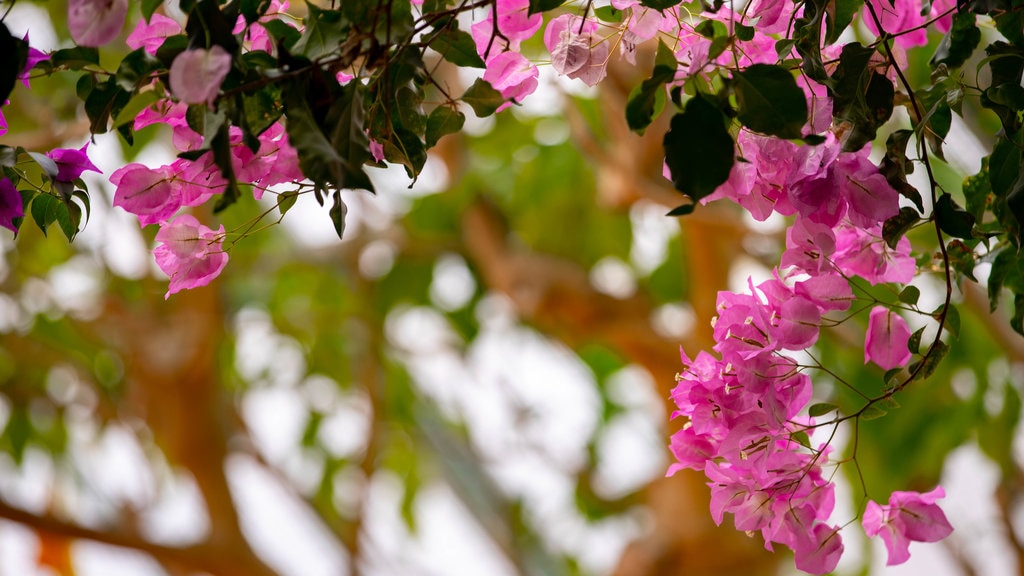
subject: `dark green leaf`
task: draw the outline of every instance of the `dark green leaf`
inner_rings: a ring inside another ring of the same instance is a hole
[[[300,54],[311,60],[314,60],[338,51],[340,45],[348,36],[350,24],[339,10],[324,10],[311,3],[306,3],[309,13],[305,21],[305,29],[299,39],[292,48],[293,52]]]
[[[736,23],[734,25],[734,31],[738,40],[743,41],[749,41],[753,39],[755,31],[754,27]]]
[[[860,12],[865,0],[835,0],[833,5],[831,1],[829,5],[831,9],[826,12],[826,29],[825,44],[830,45],[836,42],[852,21],[854,15]]]
[[[339,240],[343,238],[345,226],[345,219],[347,212],[347,207],[341,198],[340,190],[335,190],[333,196],[333,204],[329,211],[330,217]]]
[[[1006,285],[1019,288],[1024,282],[1024,264],[1017,251],[1011,248],[1004,248],[998,252],[992,262],[988,284],[988,294],[991,312],[995,310],[998,305],[1002,288]],[[1017,291],[1024,293],[1024,289]]]
[[[658,10],[664,10],[675,6],[681,3],[682,0],[641,0],[640,4],[644,6]]]
[[[267,12],[271,4],[271,0],[241,0],[240,5],[240,11],[248,24],[254,23]]]
[[[99,54],[98,49],[91,47],[87,47],[75,46],[75,47],[57,50],[50,54],[49,61],[53,67],[57,68],[62,67],[74,70],[78,70],[88,66],[99,66]]]
[[[141,4],[141,8],[143,17],[148,23],[153,14],[162,4],[164,0],[142,0]]]
[[[122,59],[115,76],[119,86],[125,90],[132,93],[141,85],[150,81],[151,73],[162,67],[161,63],[142,48],[140,48],[128,54]]]
[[[27,47],[22,39],[14,37],[0,20],[0,54],[4,55],[0,60],[0,105],[7,100],[13,90],[19,75],[24,68],[27,60]]]
[[[819,417],[837,410],[838,406],[832,403],[822,402],[824,403],[818,403],[811,405],[808,409],[808,415],[813,418]]]
[[[961,319],[958,310],[954,305],[950,304],[948,308],[944,305],[941,305],[931,314],[937,318],[945,311],[945,322],[944,327],[954,338],[958,338],[960,334],[961,324]]]
[[[460,132],[465,122],[465,117],[460,111],[444,106],[437,106],[427,118],[425,140],[426,149],[432,148],[443,136]]]
[[[61,230],[69,242],[73,241],[78,232],[80,225],[82,213],[81,209],[78,204],[69,202],[67,203],[61,203],[64,208],[57,211],[57,222]]]
[[[140,113],[148,107],[158,101],[165,96],[161,91],[155,90],[147,90],[138,93],[131,97],[127,104],[119,111],[113,121],[113,125],[117,127],[133,122]]]
[[[893,112],[895,91],[893,84],[888,78],[876,72],[869,64],[875,49],[855,42],[845,45],[840,56],[840,61],[828,82],[829,92],[833,99],[833,116],[839,123],[848,123],[850,126],[843,144],[844,151],[856,151],[875,138],[878,128],[887,121]]]
[[[494,89],[489,82],[482,79],[477,79],[464,93],[461,99],[472,107],[476,115],[482,118],[494,114],[498,107],[505,103],[505,100],[501,93]]]
[[[627,101],[625,113],[628,125],[630,129],[641,134],[666,105],[665,84],[673,80],[678,64],[672,51],[663,42],[659,42],[652,76],[631,91]]]
[[[973,216],[954,202],[950,194],[942,194],[938,199],[935,208],[935,217],[942,231],[950,235],[961,238],[970,238],[975,220]]]
[[[475,43],[471,35],[466,32],[450,26],[442,32],[434,36],[429,46],[440,53],[444,59],[458,66],[467,67],[485,68],[485,64],[482,58],[477,53]]]
[[[789,71],[778,66],[763,64],[755,64],[743,70],[736,72],[733,78],[733,87],[737,102],[738,120],[753,131],[782,138],[800,138],[808,113],[804,91],[797,85],[793,76]]]
[[[977,282],[977,280],[974,275],[974,269],[976,265],[976,258],[973,250],[962,241],[958,239],[953,239],[947,244],[946,249],[950,264],[957,273],[970,279]]]
[[[917,362],[910,367],[911,372],[917,372],[914,380],[924,380],[931,376],[949,351],[949,346],[941,341],[936,341],[933,346],[929,351],[927,356],[922,359],[921,363],[921,370],[917,371]]]
[[[1019,293],[1014,296],[1014,313],[1010,321],[1011,328],[1024,337],[1024,293]]]
[[[189,16],[185,26],[186,33],[191,42],[189,48],[210,48],[214,45],[219,45],[227,52],[232,55],[237,53],[239,46],[238,41],[232,32],[238,17],[238,3],[228,3],[221,9],[218,0],[199,0],[192,9],[188,10],[182,4],[181,9],[187,12]]]
[[[1020,174],[1021,153],[1013,143],[1001,139],[996,144],[989,158],[988,173],[991,190],[996,196],[1003,197],[1007,196],[1012,189]]]
[[[682,216],[691,214],[694,210],[697,205],[693,203],[689,203],[678,206],[667,213],[666,216],[673,217]]]
[[[958,68],[963,65],[972,54],[980,42],[982,34],[976,25],[976,15],[970,11],[962,10],[954,13],[952,25],[937,48],[930,62],[931,67],[935,70],[941,63],[951,68]]]
[[[714,192],[716,188],[727,180],[734,162],[734,143],[725,125],[725,117],[717,106],[701,94],[689,99],[684,112],[676,114],[672,119],[669,130],[664,137],[664,146],[666,154],[666,163],[670,171],[675,188],[688,196],[695,202]]]
[[[903,129],[895,131],[887,138],[886,147],[886,153],[879,167],[880,171],[886,178],[889,184],[903,196],[912,201],[920,212],[924,212],[923,201],[920,192],[907,181],[907,174],[912,173],[914,165],[906,156],[906,147],[909,139],[914,133],[910,130]]]
[[[408,86],[402,86],[394,93],[395,105],[391,116],[392,124],[396,129],[403,128],[421,137],[425,134],[426,120],[422,112],[422,95]]]
[[[529,0],[529,7],[528,14],[531,15],[552,10],[562,5],[565,0]]]
[[[902,207],[897,215],[885,221],[883,225],[882,232],[883,238],[891,249],[895,250],[898,242],[920,219],[920,216],[914,208],[908,207]]]
[[[184,35],[175,35],[167,38],[156,51],[155,58],[160,61],[164,67],[169,69],[175,59],[182,53],[188,49],[189,41],[188,37]]]
[[[920,296],[920,291],[916,286],[908,285],[903,289],[899,295],[899,300],[904,303],[911,305],[916,305]]]
[[[341,88],[339,96],[331,107],[326,119],[326,126],[330,128],[329,134],[331,142],[341,162],[333,169],[337,171],[335,182],[338,188],[361,189],[374,193],[374,187],[364,169],[364,165],[371,157],[369,150],[369,139],[364,122],[365,112],[362,94],[363,86],[357,82],[352,82]]]
[[[36,224],[46,237],[50,225],[57,221],[59,213],[63,210],[66,214],[67,209],[63,202],[54,196],[47,194],[37,194],[33,200],[31,206],[31,214]]]
[[[281,20],[273,19],[272,20],[264,21],[257,24],[264,28],[277,45],[281,45],[289,49],[297,43],[301,36],[301,32],[294,27]]]
[[[414,181],[423,167],[427,158],[425,145],[416,134],[404,129],[395,129],[394,138],[384,142],[384,152],[386,160],[393,163],[402,164],[406,169],[407,173]]]
[[[911,335],[908,340],[908,350],[915,354],[919,353],[922,339],[925,327],[921,327],[913,333]]]
[[[974,216],[976,222],[980,221],[985,210],[991,190],[991,186],[989,180],[989,170],[988,166],[990,157],[986,157],[982,159],[981,168],[977,174],[967,177],[963,180],[962,189],[966,203],[966,210]]]

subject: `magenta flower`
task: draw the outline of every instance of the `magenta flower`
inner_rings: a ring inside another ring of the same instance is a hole
[[[231,69],[231,55],[220,46],[215,45],[208,50],[204,49],[187,50],[178,55],[170,67],[169,80],[171,90],[181,101],[191,104],[205,103],[211,106],[220,91],[221,84]]]
[[[128,0],[69,0],[68,7],[68,28],[72,38],[79,46],[98,47],[106,44],[113,40],[120,32],[124,24],[128,7]]]
[[[33,47],[29,46],[25,65],[18,77],[26,87],[29,87],[29,76],[30,72],[38,62],[49,59],[49,55]],[[27,45],[29,41],[29,37],[27,31],[23,39]]]
[[[126,43],[131,49],[135,50],[141,47],[150,54],[154,55],[168,37],[182,33],[181,25],[172,18],[156,13],[151,15],[148,23],[144,20],[140,20],[136,27],[126,39]]]
[[[17,229],[13,223],[13,219],[23,217],[24,213],[21,195],[15,186],[8,178],[0,176],[0,225],[11,230],[16,233]]]
[[[206,285],[216,278],[227,264],[228,254],[223,249],[224,226],[215,231],[199,223],[196,218],[188,214],[183,214],[171,222],[162,225],[155,238],[161,244],[154,249],[154,255],[159,268],[171,278],[165,298],[184,289],[189,289]]]
[[[87,153],[88,142],[79,149],[55,149],[46,153],[46,156],[54,160],[58,167],[58,173],[55,180],[63,182],[71,182],[80,177],[83,171],[93,171],[99,173],[100,171],[89,159]]]
[[[870,314],[865,344],[865,363],[873,361],[886,371],[903,365],[910,359],[911,355],[908,346],[910,331],[902,317],[885,307],[877,306],[872,309]]]
[[[891,494],[888,506],[881,506],[872,500],[868,502],[862,518],[862,524],[867,536],[872,537],[880,534],[888,552],[887,565],[895,565],[903,563],[910,557],[909,546],[910,541],[927,542],[937,542],[950,535],[953,529],[942,510],[935,502],[946,495],[940,486],[926,493],[896,491]]]
[[[151,169],[142,164],[131,163],[111,173],[110,182],[116,186],[113,205],[121,207],[128,212],[136,215],[143,226],[167,220],[182,206],[179,188],[172,185],[174,175],[167,165],[157,169]]]
[[[536,67],[520,54],[515,52],[504,52],[490,59],[487,63],[487,69],[482,78],[489,82],[493,88],[500,92],[505,99],[517,103],[537,89],[538,83],[537,77],[539,73]],[[505,102],[496,111],[500,111],[510,106],[510,102]]]

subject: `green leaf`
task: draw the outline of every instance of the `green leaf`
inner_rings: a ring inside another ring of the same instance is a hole
[[[945,310],[945,323],[944,327],[954,338],[958,338],[960,334],[961,324],[961,320],[958,309],[954,305],[950,304],[948,308],[943,304],[932,313],[933,317],[938,318]]]
[[[277,207],[282,217],[295,205],[298,197],[298,192],[294,191],[287,191],[279,194],[278,196]]]
[[[150,81],[152,73],[162,67],[161,63],[142,48],[140,48],[128,54],[122,59],[115,76],[119,86],[125,90],[132,93],[141,85]]]
[[[342,201],[341,197],[340,190],[335,190],[333,196],[333,204],[329,211],[329,214],[339,239],[343,238],[345,226],[345,219],[347,212],[347,205]]]
[[[859,418],[863,421],[870,421],[883,417],[888,413],[876,403],[870,405],[859,414]]]
[[[671,217],[675,217],[687,215],[691,214],[695,210],[696,204],[691,203],[678,206],[667,213],[666,212],[666,216]]]
[[[1024,293],[1019,293],[1014,296],[1014,313],[1010,320],[1011,327],[1019,334],[1024,335]]]
[[[964,210],[953,200],[951,194],[942,194],[938,199],[935,206],[935,217],[942,231],[952,236],[963,238],[971,238],[972,234],[972,230],[975,222],[974,216]]]
[[[966,210],[975,217],[976,222],[982,221],[981,220],[987,204],[989,195],[992,191],[989,179],[989,156],[982,159],[981,168],[977,174],[964,178],[962,188],[966,204]]]
[[[501,93],[494,89],[489,82],[480,78],[475,81],[465,92],[460,99],[471,106],[477,116],[483,118],[491,115],[495,113],[498,107],[505,103],[505,100]]]
[[[141,5],[141,9],[143,17],[146,21],[148,23],[155,12],[162,4],[164,0],[142,0]]]
[[[426,125],[425,144],[428,149],[433,147],[445,135],[457,133],[461,131],[465,121],[465,116],[460,111],[444,106],[439,106],[430,113],[427,119]]]
[[[330,109],[326,119],[326,127],[332,127],[329,133],[331,142],[341,162],[335,167],[337,188],[362,189],[374,193],[374,187],[364,169],[364,165],[371,157],[369,150],[369,140],[364,123],[365,111],[362,95],[363,86],[357,82],[352,82],[341,88],[339,96]]]
[[[610,6],[602,6],[594,9],[594,14],[596,18],[604,22],[615,23],[620,23],[623,19],[623,12],[609,5]]]
[[[989,157],[988,172],[990,189],[996,196],[1004,197],[1009,194],[1018,178],[1020,173],[1021,153],[1013,143],[1000,139],[994,147],[992,153]]]
[[[944,36],[930,62],[932,70],[943,64],[950,68],[960,68],[973,53],[981,41],[981,33],[976,24],[976,16],[973,12],[966,10],[961,10],[954,13],[951,29]]]
[[[904,303],[911,305],[916,305],[920,296],[920,291],[916,286],[908,285],[903,289],[899,295],[899,300]]]
[[[640,4],[646,7],[658,10],[664,10],[680,4],[682,0],[641,0]]]
[[[832,403],[822,402],[824,403],[818,403],[811,405],[808,409],[808,415],[813,418],[819,417],[837,410],[838,406]]]
[[[148,107],[159,100],[164,97],[163,92],[158,90],[147,90],[135,94],[117,114],[113,120],[113,126],[118,127],[129,123],[133,123],[137,116]]]
[[[716,188],[727,180],[734,162],[734,143],[725,125],[725,118],[720,109],[703,95],[699,94],[688,101],[684,112],[676,114],[672,119],[669,130],[664,137],[666,160],[675,188],[688,196],[695,202],[714,192]]]
[[[67,203],[62,203],[64,209],[57,212],[57,222],[61,230],[69,242],[73,241],[78,232],[80,225],[82,213],[81,209],[78,204],[69,202]]]
[[[430,47],[439,53],[446,60],[460,67],[466,67],[485,68],[485,64],[482,58],[477,53],[475,43],[471,35],[466,32],[453,27],[448,27],[442,32],[432,37]]]
[[[808,113],[805,94],[789,71],[778,66],[763,64],[755,64],[734,74],[733,87],[737,102],[738,120],[753,131],[782,138],[800,138]]]
[[[914,380],[924,380],[930,377],[935,371],[941,362],[949,352],[949,346],[941,341],[936,341],[929,354],[920,361],[921,367]],[[909,368],[913,374],[917,369],[917,362]]]
[[[831,1],[829,5],[831,9],[826,12],[826,29],[825,44],[830,45],[835,43],[850,24],[855,14],[859,13],[865,0],[835,0],[833,5]]]
[[[919,222],[920,216],[914,208],[910,207],[902,207],[897,215],[890,218],[884,222],[882,230],[883,238],[891,249],[895,250],[899,241],[913,226]]]
[[[324,56],[338,51],[340,44],[349,37],[350,24],[340,10],[325,10],[311,3],[306,2],[309,12],[305,21],[305,29],[299,39],[292,48],[293,52],[300,54],[311,60],[315,60]]]
[[[562,5],[565,0],[529,0],[529,7],[528,14],[531,15],[552,10]]]
[[[962,241],[958,239],[953,239],[947,244],[946,249],[950,264],[959,275],[965,276],[973,281],[978,282],[974,275],[974,269],[976,265],[976,260],[974,251]]]
[[[908,340],[908,349],[913,353],[919,353],[922,339],[925,327],[921,327],[913,333],[911,335]]]
[[[408,86],[402,86],[397,89],[394,96],[395,104],[391,117],[394,128],[403,128],[421,137],[425,134],[426,120],[422,112],[422,95]]]
[[[873,70],[869,63],[876,49],[854,42],[845,45],[842,50],[839,62],[828,83],[830,94],[833,98],[833,115],[836,120],[849,123],[851,127],[843,143],[843,151],[856,151],[875,138],[879,127],[886,122],[891,115],[894,107],[895,90],[891,80]]]
[[[672,51],[665,43],[659,41],[654,68],[651,76],[631,91],[627,101],[625,112],[627,124],[631,130],[642,134],[646,128],[664,108],[666,101],[664,85],[673,80],[678,64]]]
[[[75,47],[57,50],[50,54],[49,63],[55,68],[65,68],[73,70],[79,70],[88,66],[99,66],[99,53],[97,48],[76,46]]]
[[[45,237],[50,226],[56,221],[61,210],[66,212],[66,208],[62,202],[54,196],[47,194],[38,194],[33,200],[31,206],[31,214],[36,224]]]

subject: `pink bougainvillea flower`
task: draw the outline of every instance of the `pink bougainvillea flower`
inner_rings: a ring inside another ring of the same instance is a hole
[[[91,171],[99,173],[100,171],[89,159],[87,152],[88,142],[79,149],[54,149],[45,154],[58,165],[58,173],[55,180],[63,182],[71,182],[80,177],[83,171]]]
[[[72,38],[78,45],[90,47],[98,47],[106,44],[116,38],[124,25],[128,7],[128,0],[68,0],[68,28]]]
[[[950,535],[954,530],[942,510],[935,502],[946,495],[940,486],[926,493],[896,491],[891,494],[888,506],[882,506],[873,501],[868,502],[862,518],[862,524],[866,534],[870,537],[880,535],[887,549],[888,555],[887,565],[895,565],[903,563],[910,557],[909,546],[910,541],[927,542],[937,542]]]
[[[865,345],[865,363],[872,361],[886,370],[902,366],[910,359],[911,355],[908,346],[910,331],[902,317],[885,307],[881,306],[875,306],[870,313]]]
[[[13,183],[6,177],[0,176],[0,225],[17,233],[17,230],[12,219],[23,217],[24,213],[21,194],[18,191]]]
[[[169,81],[171,90],[178,99],[189,104],[205,103],[211,106],[220,91],[221,84],[231,69],[231,55],[220,46],[215,45],[209,49],[194,49],[183,52],[176,57],[170,68]]]
[[[177,186],[172,185],[174,174],[167,165],[153,170],[139,163],[131,163],[111,173],[110,182],[116,186],[113,205],[119,206],[128,212],[137,216],[142,226],[168,220],[181,206],[181,197]]]
[[[224,226],[215,231],[199,223],[196,218],[184,213],[171,222],[162,225],[155,238],[161,244],[154,249],[154,256],[159,267],[171,279],[164,299],[179,291],[206,285],[216,278],[227,264],[228,254],[223,250]]]
[[[150,54],[154,55],[168,37],[177,35],[182,33],[182,29],[179,23],[171,18],[155,12],[150,18],[148,23],[144,20],[140,20],[136,27],[126,39],[126,44],[134,50],[141,47]]]
[[[515,52],[504,52],[488,61],[486,70],[482,78],[487,81],[509,101],[501,105],[497,110],[500,111],[510,106],[512,102],[518,102],[536,90],[538,83],[537,77],[539,73],[536,67],[520,54]]]
[[[927,31],[922,25],[926,22],[925,17],[921,14],[922,4],[920,0],[896,0],[892,2],[885,0],[868,0],[885,32],[892,34],[899,34],[895,39],[897,44],[906,49],[927,44]],[[863,9],[863,20],[870,31],[877,35],[879,31],[868,5],[866,3]]]
[[[607,43],[589,33],[579,34],[568,27],[564,27],[559,34],[558,40],[551,50],[551,58],[552,68],[558,73],[573,79],[581,79],[589,86],[594,86],[602,80],[607,74],[606,68],[609,52]]]

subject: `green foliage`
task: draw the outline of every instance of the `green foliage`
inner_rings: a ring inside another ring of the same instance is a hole
[[[782,138],[801,138],[803,125],[807,122],[807,104],[803,90],[799,88],[790,72],[778,66],[762,64],[755,64],[747,68],[736,72],[733,77],[732,87],[736,96],[738,120],[745,126],[753,131]]]
[[[674,116],[669,130],[664,137],[666,161],[672,176],[672,182],[676,189],[685,194],[694,202],[713,193],[716,188],[728,179],[734,160],[734,142],[725,127],[725,118],[717,106],[705,96],[699,94],[688,101],[685,111]]]

